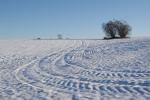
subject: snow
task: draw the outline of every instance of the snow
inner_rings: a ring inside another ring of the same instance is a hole
[[[150,98],[150,38],[132,38],[130,39],[104,40],[0,40],[0,100],[149,100]]]

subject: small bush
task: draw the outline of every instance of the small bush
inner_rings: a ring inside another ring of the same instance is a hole
[[[58,34],[57,37],[57,39],[63,39],[63,36],[60,34]]]

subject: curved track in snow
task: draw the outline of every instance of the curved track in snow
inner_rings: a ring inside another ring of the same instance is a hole
[[[100,100],[98,99],[105,100],[110,99],[121,100],[122,98],[126,100],[131,99],[137,99],[137,98],[146,100],[150,99],[150,40],[142,40],[138,41],[134,40],[136,41],[109,43],[105,44],[101,43],[100,45],[98,41],[91,43],[82,40],[82,44],[78,47],[74,48],[70,47],[64,50],[58,51],[38,60],[36,60],[24,66],[17,69],[16,74],[17,79],[24,83],[32,86],[36,88],[44,89],[46,91],[54,91],[58,92],[72,95],[70,99],[77,100]],[[48,99],[52,100],[49,97]]]

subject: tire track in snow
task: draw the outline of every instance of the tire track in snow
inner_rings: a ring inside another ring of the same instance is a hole
[[[21,76],[19,79],[24,82],[38,88],[42,88],[48,90],[53,90],[70,93],[76,93],[84,95],[84,93],[96,94],[99,97],[103,97],[104,94],[108,94],[114,96],[117,94],[126,94],[131,95],[133,96],[137,94],[141,96],[146,97],[150,95],[150,72],[148,71],[140,71],[142,72],[136,71],[122,71],[102,70],[98,71],[94,69],[91,69],[89,65],[96,65],[94,61],[96,59],[100,59],[98,55],[98,52],[96,52],[92,49],[89,49],[88,44],[87,46],[86,41],[82,41],[82,45],[72,50],[71,49],[66,51],[65,50],[60,52],[54,53],[52,55],[44,57],[44,58],[38,61],[38,64],[32,65],[29,64],[29,67],[25,66],[24,67],[24,68],[17,69],[16,73],[16,77]],[[93,54],[95,58],[93,59]],[[42,79],[37,79],[40,77]],[[90,60],[93,60],[93,61],[90,62]],[[29,73],[24,73],[24,72],[28,72]],[[86,50],[88,47],[88,51]],[[76,72],[76,74],[73,73]],[[85,58],[87,59],[82,59]]]
[[[33,87],[36,88],[42,89],[48,91],[50,93],[54,90],[57,90],[54,88],[52,88],[52,90],[49,90],[39,86],[33,85],[32,84],[27,82],[23,79],[25,77],[23,76],[22,75],[26,74],[26,75],[27,76],[31,76],[32,75],[27,75],[28,74],[27,73],[21,73],[19,72],[23,70],[24,70],[24,72],[25,72],[26,67],[27,68],[32,66],[36,67],[34,64],[38,65],[36,63],[41,60],[45,59],[46,58],[50,56],[47,56],[41,59],[34,60],[29,63],[22,66],[15,70],[15,75],[17,79],[18,80],[23,83],[28,84],[28,85]],[[60,53],[65,52],[66,52],[75,47],[73,45],[72,47],[68,47],[68,49],[55,51],[56,52],[51,54],[53,55],[59,53],[57,52],[62,52]],[[55,59],[52,60],[58,59],[57,58],[57,57],[61,56],[59,54],[58,56],[57,55]],[[81,45],[83,45],[83,43],[85,42],[81,41]],[[76,86],[74,84],[71,86]],[[31,77],[28,79],[30,80],[31,78]],[[69,84],[71,83],[66,83]]]

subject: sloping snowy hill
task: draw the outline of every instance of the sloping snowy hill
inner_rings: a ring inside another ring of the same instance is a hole
[[[11,41],[7,40],[0,40],[0,100],[150,100],[150,38],[131,38],[133,39],[101,40],[15,40]]]

